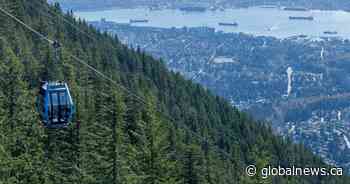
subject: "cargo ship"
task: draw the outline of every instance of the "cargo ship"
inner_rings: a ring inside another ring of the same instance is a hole
[[[278,6],[274,5],[262,5],[258,7],[261,7],[259,8],[271,9],[278,8]]]
[[[218,22],[219,26],[238,26],[238,23],[235,22],[231,23],[220,22],[219,24]]]
[[[330,35],[335,35],[339,33],[336,31],[325,31],[322,33]]]
[[[206,11],[206,8],[204,7],[181,7],[180,9],[181,11],[196,12],[202,12]]]
[[[290,16],[289,19],[292,20],[310,20],[310,21],[314,20],[314,17],[312,16]]]
[[[307,8],[297,7],[284,7],[283,10],[288,11],[308,11],[308,9]]]
[[[147,23],[150,21],[146,19],[130,19],[130,21],[128,22],[133,23]]]

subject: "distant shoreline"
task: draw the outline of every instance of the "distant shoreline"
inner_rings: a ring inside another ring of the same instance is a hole
[[[61,4],[61,6],[64,11],[68,11],[72,10],[73,12],[77,11],[82,12],[105,11],[106,11],[114,9],[132,9],[143,8],[147,9],[151,6],[147,5],[104,5],[91,7],[84,5],[78,6],[80,5],[66,6],[65,4]],[[332,8],[320,6],[308,7],[298,6],[294,6],[297,7],[301,7],[309,10],[330,11],[341,11],[350,12],[350,7],[348,8],[343,8],[345,7],[339,8]],[[276,6],[277,9],[279,7],[276,5],[272,5],[256,4],[258,5],[250,6],[246,6],[242,5],[240,6],[228,6],[224,8],[227,9],[239,9],[259,7],[266,6]],[[168,9],[179,9],[179,7],[166,7],[159,10]],[[292,7],[293,9],[293,6],[283,5],[278,6],[281,7]],[[209,9],[211,8],[207,7],[207,11],[213,11]]]
[[[109,7],[90,8],[84,8],[80,9],[76,8],[63,8],[64,11],[68,11],[72,10],[74,12],[89,12],[102,11],[106,11],[120,9],[149,9],[149,7],[147,6],[107,6]],[[338,9],[307,9],[307,11],[342,11],[350,13],[350,10]],[[265,7],[257,6],[252,6],[248,7],[233,7],[227,8],[224,10],[236,9],[240,9],[259,8],[263,8]],[[162,8],[164,9],[157,10],[153,10],[153,11],[172,10],[180,10],[177,8]],[[277,8],[277,7],[275,8],[270,8],[273,9],[279,9],[282,11],[292,11],[290,10],[283,10],[284,7]],[[209,9],[208,9],[205,11],[214,11]],[[217,11],[221,11],[219,10],[214,10]]]
[[[229,32],[215,31],[211,34],[220,35],[232,35],[230,36],[244,35],[244,36],[256,39],[265,38],[265,39],[282,40],[292,40],[296,41],[301,39],[307,42],[308,41],[319,42],[323,42],[326,40],[340,41],[344,41],[346,40],[350,41],[350,38],[335,37],[321,36],[310,36],[304,35],[298,34],[300,35],[294,35],[282,38],[276,37],[277,36],[263,35],[257,35],[249,33],[243,32]],[[161,27],[145,26],[139,27],[141,26],[136,26],[129,24],[119,23],[111,21],[107,21],[106,23],[112,25],[113,29],[115,29],[119,27],[123,29],[135,29],[149,31],[183,31],[185,30],[190,32],[191,30],[193,31],[203,28],[201,27],[179,27],[167,28]],[[100,21],[88,21],[87,23],[93,26],[99,30],[103,30],[105,29],[100,29],[104,26],[98,25]],[[211,28],[209,27],[205,27],[209,29]]]
[[[137,26],[143,26],[170,28],[175,27],[179,28],[186,27],[204,27],[215,28],[216,31],[231,32],[241,32],[258,35],[272,36],[280,38],[284,38],[294,36],[304,37],[303,35],[314,37],[333,37],[350,38],[350,31],[344,28],[343,24],[335,22],[333,25],[328,22],[334,20],[329,18],[330,15],[342,15],[342,21],[350,21],[350,13],[339,11],[325,11],[311,10],[304,13],[285,11],[280,8],[273,10],[255,7],[245,8],[227,9],[223,12],[219,10],[215,12],[210,11],[202,12],[193,12],[186,13],[179,10],[162,10],[150,11],[145,7],[137,9],[123,9],[110,7],[111,11],[81,12],[75,12],[76,16],[89,21],[114,21],[118,23],[130,23],[130,20],[137,19],[146,19],[150,21],[148,23],[134,24]],[[312,17],[316,20],[312,22],[298,21],[290,21],[290,17]],[[228,23],[238,22],[239,26],[219,26],[221,22]],[[260,16],[267,16],[264,22],[256,21],[256,17]],[[324,34],[325,31],[335,31],[340,34]],[[166,20],[176,19],[176,15],[181,17],[178,21],[170,22]],[[198,21],[199,16],[202,18]]]

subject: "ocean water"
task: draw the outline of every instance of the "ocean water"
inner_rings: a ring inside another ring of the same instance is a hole
[[[145,26],[167,28],[175,27],[179,28],[184,27],[194,27],[205,26],[214,28],[218,31],[229,32],[241,32],[258,36],[273,36],[279,38],[283,38],[300,35],[306,35],[311,37],[332,36],[346,38],[350,39],[350,12],[340,11],[330,11],[312,10],[303,12],[297,11],[287,11],[276,8],[270,8],[253,7],[241,9],[227,9],[223,11],[185,12],[179,10],[167,9],[152,11],[146,8],[126,9],[112,8],[108,10],[89,11],[81,12],[75,12],[75,15],[89,21],[96,21],[104,18],[108,21],[113,21],[119,23],[129,23],[129,19],[148,19],[149,23],[137,23],[132,25],[139,26]],[[314,16],[314,21],[304,20],[289,20],[289,16]],[[226,26],[218,26],[219,22],[236,22],[240,25],[236,27]],[[337,31],[338,35],[326,35],[323,31]]]

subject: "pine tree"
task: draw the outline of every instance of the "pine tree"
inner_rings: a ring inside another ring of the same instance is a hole
[[[112,120],[113,120],[111,124],[112,126],[112,152],[111,150],[112,156],[112,182],[110,183],[117,184],[121,183],[121,174],[120,169],[122,165],[121,159],[122,160],[120,152],[121,152],[122,136],[122,130],[121,125],[124,124],[124,121],[126,109],[126,105],[124,104],[124,100],[121,96],[121,95],[115,92],[114,93],[112,92],[113,97],[112,103],[114,104],[114,108],[112,114]]]
[[[127,167],[123,169],[124,180],[123,183],[129,183],[134,184],[141,183],[146,177],[144,172],[143,172],[141,164],[139,162],[142,157],[142,150],[144,147],[142,138],[145,125],[145,123],[142,119],[142,103],[141,105],[134,100],[127,97],[128,101],[125,125],[123,127],[123,134],[125,135],[124,139],[123,154],[125,154],[125,163]],[[132,107],[138,107],[136,108],[130,108]]]
[[[158,115],[155,110],[155,98],[149,95],[148,99],[148,103],[143,114],[143,118],[145,122],[145,128],[143,136],[143,145],[142,154],[141,158],[144,172],[146,176],[143,183],[148,184],[156,184],[169,183],[173,184],[176,183],[176,178],[172,178],[172,171],[176,166],[176,162],[170,158],[170,154],[168,153],[166,149],[169,148],[169,143],[166,138],[167,136],[168,128],[167,123],[163,122]]]
[[[183,161],[183,174],[184,184],[198,184],[203,183],[203,173],[201,164],[202,162],[202,156],[201,156],[199,148],[194,145],[188,145],[185,149],[185,151]]]

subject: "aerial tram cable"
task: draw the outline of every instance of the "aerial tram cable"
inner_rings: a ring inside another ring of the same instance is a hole
[[[120,84],[111,78],[107,76],[90,65],[81,59],[75,56],[76,55],[69,54],[70,57],[89,68],[89,69],[93,71],[97,74],[118,87],[129,94],[136,98],[139,102],[143,103],[144,105],[147,104],[146,100],[134,93],[130,90],[121,84]],[[212,143],[208,139],[208,138],[202,136],[198,133],[192,130],[187,126],[183,124],[179,124],[180,126],[186,130],[195,137],[199,138],[202,143],[205,143],[209,145],[213,148],[213,150],[230,160],[232,159],[232,156],[228,153],[220,148],[216,145]],[[52,45],[56,42],[50,39],[29,26],[19,19],[11,14],[1,7],[0,6],[0,11],[16,21],[35,34]],[[69,92],[68,86],[64,83],[56,82],[58,83],[53,83],[45,82],[42,86],[42,87],[45,91],[45,85],[48,90],[44,92],[49,95],[52,91],[53,93],[58,92],[64,91],[65,93]],[[157,109],[154,110],[159,113],[165,118],[171,122],[175,122],[175,120],[171,117],[167,115],[163,112]],[[62,126],[58,125],[52,127],[48,126],[48,128],[59,128]],[[73,110],[74,106],[75,105],[71,104],[72,108],[71,115],[75,112]],[[48,97],[47,95],[43,97]],[[53,90],[51,91],[52,86]],[[61,45],[61,49],[63,48]],[[57,90],[54,88],[58,88]]]
[[[148,103],[141,97],[135,94],[129,90],[129,89],[118,83],[111,78],[105,75],[101,72],[96,69],[95,68],[79,58],[71,54],[69,56],[87,67],[92,70],[97,74],[116,85],[126,92],[130,94],[144,104]],[[210,145],[219,153],[223,155],[228,159],[232,159],[231,155],[230,155],[225,151],[221,149],[216,145],[211,143],[208,139],[193,131],[188,127],[186,125],[180,124],[181,127],[185,129],[191,134],[195,137],[199,138],[202,141]],[[42,34],[38,32],[8,12],[2,8],[0,6],[0,11],[4,13],[15,20],[16,21],[21,24],[26,28],[34,33],[49,43],[53,45],[54,41],[48,38]],[[156,109],[156,112],[163,114],[164,117],[172,122],[176,122],[172,118],[164,114],[159,110]]]
[[[48,8],[48,12],[46,13],[52,14],[57,17],[62,19],[63,21],[64,22],[69,25],[73,28],[80,33],[84,35],[88,38],[96,42],[97,42],[96,38],[95,38],[86,31],[82,30],[68,19],[68,18],[63,15],[58,13],[54,11],[49,7],[46,8]],[[40,4],[36,1],[32,1],[35,2],[38,6],[42,6],[42,4]],[[36,8],[38,7],[34,7],[31,3],[30,5],[31,7],[35,9]]]
[[[39,92],[39,96],[37,100],[37,108],[39,111],[41,119],[44,125],[49,128],[61,128],[67,126],[71,120],[74,113],[74,105],[70,94],[69,89],[67,84],[62,82],[52,82],[42,81]],[[57,60],[57,53],[60,48],[59,42],[51,40],[22,21],[5,10],[0,6],[0,11],[22,25],[29,30],[37,35],[42,39],[46,41],[53,46],[55,54]]]
[[[13,15],[8,12],[0,6],[0,11],[7,15],[8,16],[13,19],[17,22],[24,26],[26,28],[31,31],[37,35],[41,38],[47,41],[48,42],[50,43],[48,44],[52,44],[54,43],[53,41],[49,39],[45,36],[39,32],[32,28],[28,25],[26,24],[22,21]]]

